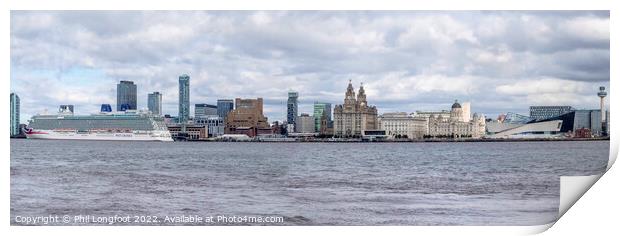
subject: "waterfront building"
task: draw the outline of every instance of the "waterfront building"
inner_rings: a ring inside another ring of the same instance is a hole
[[[286,135],[286,126],[278,121],[274,121],[271,126],[273,134],[278,137],[283,137],[281,136]]]
[[[150,110],[152,114],[157,115],[162,115],[162,94],[159,92],[148,93],[148,107],[147,105],[149,112]]]
[[[247,99],[235,98],[235,109],[229,112],[225,120],[225,134],[245,134],[252,137],[262,133],[271,132],[269,124],[266,117],[263,114],[263,98],[251,99]]]
[[[296,118],[295,132],[298,133],[315,133],[315,121],[314,117],[309,115],[310,114],[302,113],[301,115]]]
[[[314,105],[314,109],[313,116],[315,120],[315,126],[314,124],[315,132],[321,132],[322,128],[329,128],[327,127],[322,127],[322,123],[324,119],[326,123],[325,125],[329,125],[330,122],[331,124],[332,118],[332,108],[331,103],[315,102]]]
[[[20,122],[20,100],[19,96],[15,93],[10,93],[10,136],[15,136],[19,134],[20,132],[19,128]]]
[[[437,116],[431,116],[429,120],[429,131],[428,136],[433,137],[448,137],[455,138],[466,137],[479,138],[485,135],[485,123],[486,123],[484,115],[474,114],[473,119],[469,121],[464,120],[462,106],[455,100],[451,108],[449,117]]]
[[[559,116],[565,114],[574,110],[571,106],[530,106],[530,118],[537,120],[549,119],[550,118]]]
[[[577,110],[564,114],[560,116],[551,118],[546,120],[562,120],[563,124],[560,131],[564,133],[575,133],[579,129],[588,129],[590,133],[594,136],[606,136],[604,128],[609,126],[608,120],[609,114],[606,110],[605,114],[605,118],[601,117],[601,110],[595,109],[588,110],[582,109],[581,110]],[[607,121],[605,123],[601,123],[602,118]]]
[[[137,85],[133,81],[129,81],[121,80],[117,85],[117,111],[137,110]]]
[[[296,119],[298,115],[298,92],[293,91],[289,91],[288,93],[287,108],[287,123],[295,125],[296,123]]]
[[[231,99],[218,99],[217,102],[217,115],[225,120],[228,113],[234,109],[234,101]]]
[[[511,115],[502,123],[518,123],[516,124],[531,123],[535,121],[541,122],[544,121],[561,120],[562,122],[559,132],[569,137],[574,135],[580,129],[588,129],[593,136],[606,136],[604,128],[609,126],[608,122],[603,123],[599,122],[603,119],[608,120],[609,113],[605,111],[605,117],[601,117],[601,110],[595,109],[589,110],[586,109],[574,110],[564,114],[546,119],[541,119],[535,120],[529,117],[520,117],[516,119],[514,118],[519,116],[508,113]]]
[[[196,124],[203,125],[207,127],[208,138],[209,137],[216,137],[220,136],[224,134],[225,125],[224,120],[222,117],[216,116],[197,116],[199,117],[195,117],[194,122]]]
[[[295,125],[293,124],[286,124],[286,132],[289,133],[295,133]]]
[[[171,124],[167,126],[167,128],[173,140],[178,141],[186,141],[203,140],[207,139],[208,135],[207,129],[204,125],[188,124],[178,123],[176,124]]]
[[[186,123],[189,121],[190,109],[190,77],[186,74],[182,74],[184,75],[179,76],[179,94],[178,115],[178,119],[179,123]]]
[[[218,116],[218,107],[214,105],[208,104],[195,104],[194,114],[194,118],[203,117],[214,116]]]
[[[536,121],[529,123],[502,123],[497,121],[489,122],[487,125],[487,133],[486,138],[507,138],[516,139],[539,138],[553,138],[562,137],[564,133],[560,132],[563,120],[549,120],[547,121]]]
[[[60,105],[59,108],[59,112],[63,112],[74,113],[74,105]]]
[[[416,137],[415,132],[415,122],[414,117],[409,115],[405,112],[395,112],[393,113],[385,113],[378,117],[379,125],[379,130],[384,130],[386,135],[390,138],[412,138]]]
[[[345,95],[344,104],[334,106],[334,135],[337,137],[361,137],[364,133],[365,130],[377,130],[379,125],[378,123],[377,110],[376,106],[368,106],[363,85],[361,85],[356,99],[354,90],[350,80]]]

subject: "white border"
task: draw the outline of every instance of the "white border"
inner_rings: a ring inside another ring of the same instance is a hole
[[[65,0],[46,1],[22,0],[20,1],[4,1],[0,4],[5,8],[0,13],[3,51],[4,55],[0,60],[0,71],[4,72],[3,87],[9,89],[10,37],[10,9],[49,10],[93,9],[180,10],[207,9],[279,9],[283,10],[312,9],[328,9],[361,10],[367,9],[382,10],[508,10],[612,10],[610,22],[617,22],[616,12],[619,7],[612,1],[595,0],[583,1],[549,0],[545,1],[521,0],[500,1],[484,0],[453,1],[445,0],[423,1],[390,0],[330,1],[325,0],[305,1],[266,0],[260,1],[242,1],[238,0],[203,2],[199,4],[194,0],[177,0],[173,1],[157,0],[145,1],[109,0],[105,1]],[[261,235],[288,234],[314,235],[324,233],[387,234],[458,235],[497,235],[534,233],[543,231],[551,225],[527,227],[416,227],[412,226],[398,227],[220,227],[8,227],[10,214],[9,145],[8,135],[3,135],[2,150],[4,159],[1,170],[4,178],[0,185],[3,191],[4,213],[0,219],[4,224],[4,231],[9,234],[82,235],[108,235],[112,233],[125,233],[167,235],[181,230],[186,234],[202,234],[206,233],[225,234],[234,234],[249,233]],[[550,233],[584,232],[594,230],[600,232],[613,232],[618,230],[612,220],[606,225],[597,224],[607,219],[617,219],[618,201],[610,196],[618,196],[618,175],[613,167],[592,190],[565,215],[566,221],[561,219],[553,228],[559,228]],[[612,156],[617,157],[619,128],[612,124],[620,124],[618,117],[611,114],[612,140]],[[618,39],[612,23],[611,65],[616,65]],[[618,111],[618,101],[612,93],[609,94],[610,110]],[[611,78],[617,77],[617,68],[611,66]],[[617,79],[612,79],[610,92],[618,85]],[[7,102],[0,105],[5,113],[9,111]],[[603,211],[608,206],[615,206],[611,212]],[[2,118],[5,125],[9,121],[5,114]],[[572,214],[573,211],[584,215],[577,216]],[[599,209],[598,213],[586,209]],[[601,221],[591,221],[598,218]],[[5,131],[10,128],[7,124]]]

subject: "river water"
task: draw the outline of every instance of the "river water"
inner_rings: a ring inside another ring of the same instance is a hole
[[[602,173],[606,168],[609,152],[609,141],[530,142],[404,143],[284,143],[140,142],[29,140],[11,139],[11,185],[11,225],[26,225],[24,217],[53,216],[71,216],[71,222],[47,223],[53,225],[109,225],[97,220],[82,222],[74,221],[75,216],[107,217],[114,216],[152,216],[153,221],[114,222],[122,225],[536,225],[556,221],[559,203],[559,176],[564,175],[589,175]],[[280,222],[169,222],[162,219],[183,216],[242,216],[281,218]]]

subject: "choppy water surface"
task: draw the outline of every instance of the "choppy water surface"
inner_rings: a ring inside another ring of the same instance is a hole
[[[552,222],[557,216],[559,201],[559,175],[597,175],[606,169],[609,151],[609,141],[572,142],[430,143],[224,143],[180,142],[168,143],[146,142],[11,140],[11,224],[18,225],[15,216],[78,215],[108,216],[117,215],[153,215],[158,217],[183,215],[276,216],[284,218],[282,223],[259,223],[270,225],[534,225]]]

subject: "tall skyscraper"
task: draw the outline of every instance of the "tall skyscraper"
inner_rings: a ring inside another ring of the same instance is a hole
[[[179,76],[179,100],[178,119],[179,123],[187,123],[189,119],[190,111],[190,77],[186,74],[182,74],[184,75]]]
[[[136,84],[132,81],[121,81],[117,86],[117,111],[133,110],[137,110],[137,88]]]
[[[287,123],[290,124],[295,124],[296,119],[298,115],[298,92],[293,91],[289,91],[288,93],[287,110]]]
[[[158,92],[148,93],[148,109],[155,115],[162,115],[162,94]]]
[[[327,121],[329,123],[332,119],[332,108],[331,103],[314,102],[314,113],[313,111],[314,122],[315,131],[320,133],[321,127],[321,120],[324,114]]]
[[[234,101],[231,99],[218,99],[217,102],[217,112],[218,116],[224,119],[224,121],[229,112],[233,110],[234,106]]]
[[[20,122],[20,99],[18,95],[14,93],[10,93],[10,135],[13,136],[18,135],[20,132],[19,128]]]

